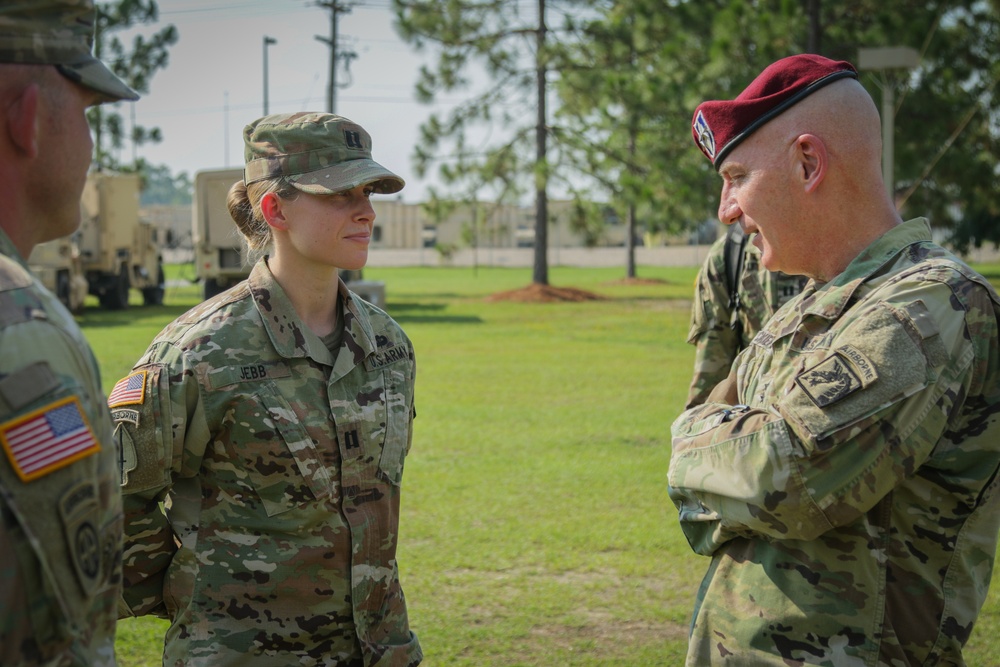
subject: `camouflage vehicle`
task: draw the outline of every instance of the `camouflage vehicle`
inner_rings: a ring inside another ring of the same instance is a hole
[[[36,245],[29,259],[29,265],[45,286],[72,312],[79,312],[83,309],[85,299],[89,292],[89,287],[84,275],[77,245],[71,235],[53,241]]]
[[[252,266],[247,262],[246,251],[239,233],[228,211],[226,201],[229,189],[236,181],[243,178],[243,168],[201,170],[195,174],[192,210],[192,237],[194,248],[195,273],[203,285],[204,298],[209,298],[247,278]]]
[[[165,279],[157,228],[139,216],[140,178],[138,174],[93,172],[88,175],[81,199],[81,225],[73,235],[37,246],[29,259],[29,266],[70,310],[79,310],[83,305],[82,293],[96,295],[102,307],[115,310],[127,308],[130,288],[141,290],[144,305],[159,305],[163,302]],[[85,282],[86,292],[81,290]]]

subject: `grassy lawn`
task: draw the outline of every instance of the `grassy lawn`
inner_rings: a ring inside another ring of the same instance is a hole
[[[661,280],[649,285],[622,285],[623,269],[551,269],[551,284],[594,291],[605,299],[579,303],[537,304],[486,301],[491,294],[528,285],[529,269],[407,268],[366,270],[366,279],[386,281],[388,309],[412,337],[417,353],[417,417],[413,449],[406,468],[398,557],[413,628],[420,638],[430,667],[490,666],[669,667],[683,664],[687,626],[695,592],[708,561],[689,552],[666,494],[670,423],[682,408],[694,354],[685,342],[695,268],[640,267],[639,276]],[[169,287],[164,308],[135,307],[117,314],[89,307],[80,321],[101,362],[105,391],[129,370],[160,327],[198,301],[199,286]],[[158,666],[164,622],[147,618],[124,621],[119,627],[118,653],[122,667]],[[1000,665],[1000,597],[994,589],[966,651],[970,666]],[[171,278],[190,276],[190,267],[171,267]],[[1000,267],[981,267],[995,277],[1000,277]]]

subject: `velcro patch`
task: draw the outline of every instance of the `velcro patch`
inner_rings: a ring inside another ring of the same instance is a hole
[[[117,382],[108,398],[108,406],[113,409],[119,407],[129,405],[143,405],[145,394],[147,371],[143,370],[131,374]]]
[[[81,587],[85,594],[91,594],[101,580],[103,572],[104,548],[94,519],[98,506],[97,492],[92,482],[86,481],[78,484],[65,493],[59,500],[59,508],[71,553],[74,567]]]
[[[762,329],[754,338],[751,342],[751,344],[767,349],[771,349],[775,338],[774,334],[763,330]]]
[[[130,423],[134,426],[138,428],[140,419],[140,414],[139,410],[127,408],[118,408],[111,411],[112,420],[117,423],[124,422]]]
[[[101,446],[87,421],[77,397],[69,396],[0,425],[0,441],[15,471],[23,482],[29,482],[99,451]]]
[[[394,347],[371,354],[365,360],[365,364],[366,368],[369,372],[399,361],[404,360],[409,358],[409,353],[406,345],[401,344]]]
[[[824,408],[869,385],[877,379],[876,369],[863,353],[852,346],[843,346],[819,363],[799,374],[794,380],[817,407]]]
[[[287,364],[280,362],[262,362],[216,368],[211,369],[208,373],[208,380],[213,390],[236,384],[248,382],[261,382],[269,380],[290,377],[291,371]]]
[[[138,462],[138,457],[135,445],[133,440],[127,429],[120,422],[114,431],[114,436],[119,448],[119,464],[121,480],[120,483],[122,487],[127,487],[129,479],[129,473],[136,469]]]

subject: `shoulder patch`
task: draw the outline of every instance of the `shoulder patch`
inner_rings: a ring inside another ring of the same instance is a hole
[[[62,518],[67,543],[70,547],[74,567],[80,584],[85,594],[91,594],[101,580],[105,559],[111,556],[113,550],[105,548],[99,532],[99,527],[94,520],[99,508],[97,489],[92,481],[84,481],[69,489],[59,500],[59,511]]]
[[[369,355],[365,360],[366,369],[370,372],[386,366],[409,358],[409,353],[406,344],[400,344],[387,349],[380,349],[376,352]]]
[[[77,396],[70,396],[47,405],[37,410],[0,424],[0,441],[15,471],[23,482],[29,482],[99,451],[101,446],[87,421]]]
[[[758,346],[765,349],[771,349],[775,339],[775,335],[765,330],[763,330],[757,333],[757,334],[751,342],[751,344]]]
[[[819,363],[799,374],[794,380],[817,407],[824,408],[869,385],[878,378],[877,370],[873,363],[859,350],[853,346],[846,345],[839,348]]]
[[[122,406],[133,405],[142,405],[145,398],[145,394],[147,371],[143,370],[131,374],[118,381],[111,392],[108,397],[108,407],[114,409]]]

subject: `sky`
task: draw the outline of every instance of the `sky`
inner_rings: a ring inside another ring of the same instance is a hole
[[[267,47],[268,73],[268,112],[326,111],[330,48],[316,37],[330,38],[332,13],[312,0],[158,0],[161,24],[175,24],[180,38],[169,50],[169,64],[153,76],[150,92],[134,103],[122,103],[120,110],[124,119],[146,127],[160,127],[163,142],[139,147],[136,154],[154,165],[166,164],[174,174],[185,171],[192,177],[197,170],[243,165],[242,127],[264,114],[264,36],[277,40]],[[412,148],[419,137],[419,126],[436,108],[415,102],[414,87],[421,63],[433,66],[429,56],[415,52],[394,32],[389,0],[340,0],[342,5],[352,5],[349,13],[338,14],[338,47],[358,54],[351,62],[349,79],[340,68],[337,81],[350,84],[336,91],[336,112],[359,123],[373,136],[373,158],[405,179],[407,185],[401,194],[406,202],[424,201],[429,181],[418,179],[411,165]],[[119,157],[131,162],[134,148],[126,146]],[[146,34],[157,26],[139,29]]]

